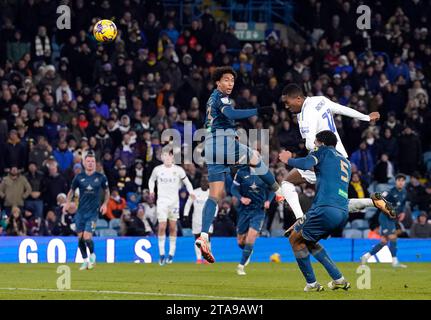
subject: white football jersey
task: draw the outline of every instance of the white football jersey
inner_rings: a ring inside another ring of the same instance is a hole
[[[353,109],[338,104],[323,96],[314,96],[312,97],[307,97],[304,102],[300,113],[297,114],[299,127],[302,138],[306,140],[306,148],[311,151],[315,148],[314,142],[316,134],[325,130],[331,130],[337,137],[338,141],[335,149],[340,152],[344,157],[348,157],[347,153],[342,143],[336,127],[333,115],[336,114],[340,114],[364,121],[370,121],[369,116],[361,113]]]
[[[181,188],[183,183],[185,184],[189,192],[192,188],[190,183],[183,168],[177,165],[173,165],[168,167],[162,164],[154,168],[150,177],[149,182],[149,189],[151,193],[154,192],[155,182],[157,182],[158,193],[157,194],[157,203],[163,202],[171,204],[179,202],[179,191]]]

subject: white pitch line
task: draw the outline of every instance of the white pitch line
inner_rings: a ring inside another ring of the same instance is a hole
[[[165,293],[143,292],[114,291],[102,290],[88,290],[68,289],[62,290],[58,289],[54,289],[26,288],[0,288],[0,291],[22,291],[45,292],[57,292],[65,293],[69,292],[82,293],[112,294],[134,295],[155,296],[181,297],[190,298],[202,298],[215,299],[238,300],[266,300],[266,299],[251,297],[247,298],[241,297],[235,297],[217,296],[207,295],[187,294]]]

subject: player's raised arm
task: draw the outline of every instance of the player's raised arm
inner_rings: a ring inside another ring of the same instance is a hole
[[[346,116],[363,121],[372,121],[379,120],[381,115],[377,112],[373,112],[368,115],[362,113],[354,109],[339,104],[327,99],[327,102],[332,113],[335,114],[340,114]]]

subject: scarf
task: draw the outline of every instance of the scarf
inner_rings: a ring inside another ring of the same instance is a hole
[[[132,153],[134,152],[132,150],[130,144],[126,144],[123,142],[122,141],[123,148],[123,152],[127,152]]]
[[[358,198],[364,198],[365,196],[364,191],[360,182],[351,182],[351,184],[355,190],[358,196]]]
[[[143,181],[143,173],[144,169],[143,168],[141,169],[135,169],[136,176],[135,177],[134,182],[137,186],[141,186]]]
[[[39,57],[44,55],[45,53],[45,56],[50,56],[51,54],[51,48],[49,39],[47,36],[43,37],[44,39],[44,44],[42,44],[42,39],[40,36],[36,36],[35,39],[35,55]]]

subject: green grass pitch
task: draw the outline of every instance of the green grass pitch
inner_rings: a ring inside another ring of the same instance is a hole
[[[247,276],[238,276],[235,271],[236,263],[218,263],[211,265],[197,265],[190,263],[175,263],[171,265],[160,266],[156,264],[119,264],[97,264],[93,270],[78,271],[79,264],[68,264],[71,271],[71,290],[57,290],[57,279],[62,275],[57,273],[58,264],[0,264],[0,299],[159,299],[209,299],[213,300],[232,299],[364,299],[372,300],[385,299],[431,299],[431,263],[409,263],[407,269],[394,269],[388,264],[371,264],[371,289],[357,289],[357,280],[360,275],[356,273],[359,265],[354,263],[341,263],[337,264],[353,286],[349,291],[330,291],[326,286],[330,278],[319,264],[313,264],[318,281],[326,287],[325,292],[303,293],[304,280],[296,265],[292,263],[252,263],[246,268]]]

